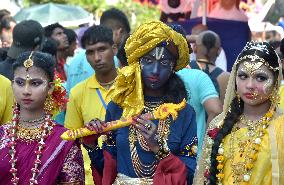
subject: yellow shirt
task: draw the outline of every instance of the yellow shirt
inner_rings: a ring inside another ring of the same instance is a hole
[[[0,113],[0,125],[8,122],[11,121],[12,115],[12,108],[14,100],[13,97],[13,93],[10,80],[1,75],[0,76]]]
[[[280,148],[280,146],[283,146],[284,138],[284,128],[283,124],[284,117],[282,116],[277,119],[271,123],[267,130],[267,133],[262,137],[259,151],[256,160],[253,164],[252,172],[249,183],[251,185],[259,185],[284,184],[283,177],[284,170],[283,168],[284,148]],[[240,156],[239,150],[243,148],[246,151],[250,145],[246,145],[245,142],[243,144],[242,142],[248,140],[247,132],[248,132],[247,128],[241,128],[235,132],[234,141],[233,143],[234,153],[235,154],[233,158],[234,164],[240,163],[244,162],[244,156]],[[224,144],[224,153],[225,159],[224,174],[223,185],[232,185],[234,180],[232,170],[231,160],[230,158],[231,152],[230,148],[232,147],[230,142],[231,138],[231,133],[225,137]],[[249,185],[244,182],[241,182],[240,185]],[[241,166],[241,171],[244,171]]]
[[[108,90],[103,88],[96,79],[95,74],[82,82],[78,84],[73,88],[71,90],[69,98],[69,101],[67,105],[67,109],[64,126],[67,128],[71,128],[74,129],[83,127],[87,123],[91,121],[92,119],[97,118],[101,120],[105,119],[106,110],[100,98],[96,89],[100,89],[99,90],[106,104],[108,104],[111,98],[107,94]],[[85,169],[86,185],[94,184],[92,177],[92,173],[90,167],[90,160],[87,151],[82,147],[84,162]]]

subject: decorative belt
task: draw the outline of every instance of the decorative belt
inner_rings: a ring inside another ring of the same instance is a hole
[[[120,173],[119,172],[113,184],[114,185],[152,185],[153,183],[153,179],[147,178],[135,178],[129,177]]]

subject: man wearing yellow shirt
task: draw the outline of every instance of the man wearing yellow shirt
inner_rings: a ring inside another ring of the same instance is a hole
[[[114,56],[116,51],[116,47],[114,46],[112,30],[106,27],[102,26],[92,26],[86,30],[81,40],[83,46],[86,50],[86,54],[87,60],[92,67],[95,71],[94,75],[76,85],[75,87],[71,89],[65,120],[65,127],[74,129],[84,127],[84,125],[91,121],[92,119],[97,118],[101,120],[105,120],[106,106],[110,100],[110,98],[107,94],[108,90],[114,82],[117,75],[116,69],[114,63]],[[87,151],[82,147],[83,154],[84,158],[86,178],[86,184],[94,184],[90,167],[90,160],[88,156]]]
[[[0,125],[1,125],[10,121],[11,121],[12,115],[13,98],[13,94],[10,80],[1,75],[0,76]]]

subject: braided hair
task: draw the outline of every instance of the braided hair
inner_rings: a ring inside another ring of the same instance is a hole
[[[236,96],[232,101],[230,105],[230,110],[227,114],[224,119],[224,122],[222,127],[219,131],[216,137],[212,146],[211,156],[211,164],[209,172],[209,181],[211,185],[215,185],[217,182],[216,174],[218,173],[217,166],[218,163],[216,159],[218,152],[219,147],[223,139],[229,134],[230,134],[235,123],[237,123],[239,120],[240,115],[243,113],[244,105],[244,103],[241,99],[240,102]],[[272,46],[265,42],[260,43],[256,42],[249,42],[242,51],[238,57],[237,61],[238,63],[236,67],[236,71],[237,70],[240,64],[246,60],[239,60],[243,57],[247,55],[256,55],[265,60],[271,67],[275,68],[279,67],[278,58],[277,54]],[[275,84],[276,84],[279,71],[273,71],[276,81],[275,79]],[[258,60],[254,61],[258,63]],[[236,85],[235,88],[236,90]]]

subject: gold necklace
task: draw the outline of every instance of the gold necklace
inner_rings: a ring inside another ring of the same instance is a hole
[[[232,171],[232,175],[234,179],[233,184],[239,184],[243,182],[248,183],[250,180],[255,161],[256,161],[262,139],[265,133],[265,129],[269,126],[269,123],[272,118],[274,112],[274,108],[272,106],[269,111],[259,120],[255,121],[250,121],[242,122],[242,124],[246,125],[248,129],[248,138],[242,142],[238,141],[240,140],[235,138],[235,133],[239,128],[237,122],[234,126],[230,135],[229,157],[231,165]],[[217,170],[220,172],[216,175],[218,184],[222,185],[222,181],[224,177],[223,169],[225,165],[224,161],[226,161],[224,154],[224,138],[219,147],[217,156],[216,157],[217,163]],[[233,158],[238,155],[243,159],[243,163],[242,161],[235,163]],[[238,146],[239,149],[238,153],[235,153],[234,146],[234,142],[238,142]],[[251,126],[254,122],[257,126]],[[252,129],[250,134],[249,129]]]
[[[137,151],[136,144],[138,140],[138,142],[143,150],[147,151],[151,151],[147,143],[144,138],[134,126],[130,126],[129,129],[129,141],[131,154],[131,158],[134,170],[134,171],[138,177],[143,178],[152,178],[154,175],[158,162],[159,161],[155,160],[151,164],[147,165],[143,164],[139,158]],[[171,122],[169,117],[165,120],[160,120],[158,125],[157,134],[158,134],[160,138],[167,138],[169,134],[169,127]],[[148,112],[152,112],[156,107],[160,106],[163,102],[161,101],[159,102],[145,102],[144,111],[143,110],[144,113]]]
[[[100,82],[97,80],[100,85],[106,89],[108,89],[112,86],[115,81],[115,79],[109,82],[107,82],[103,83],[105,82]]]

